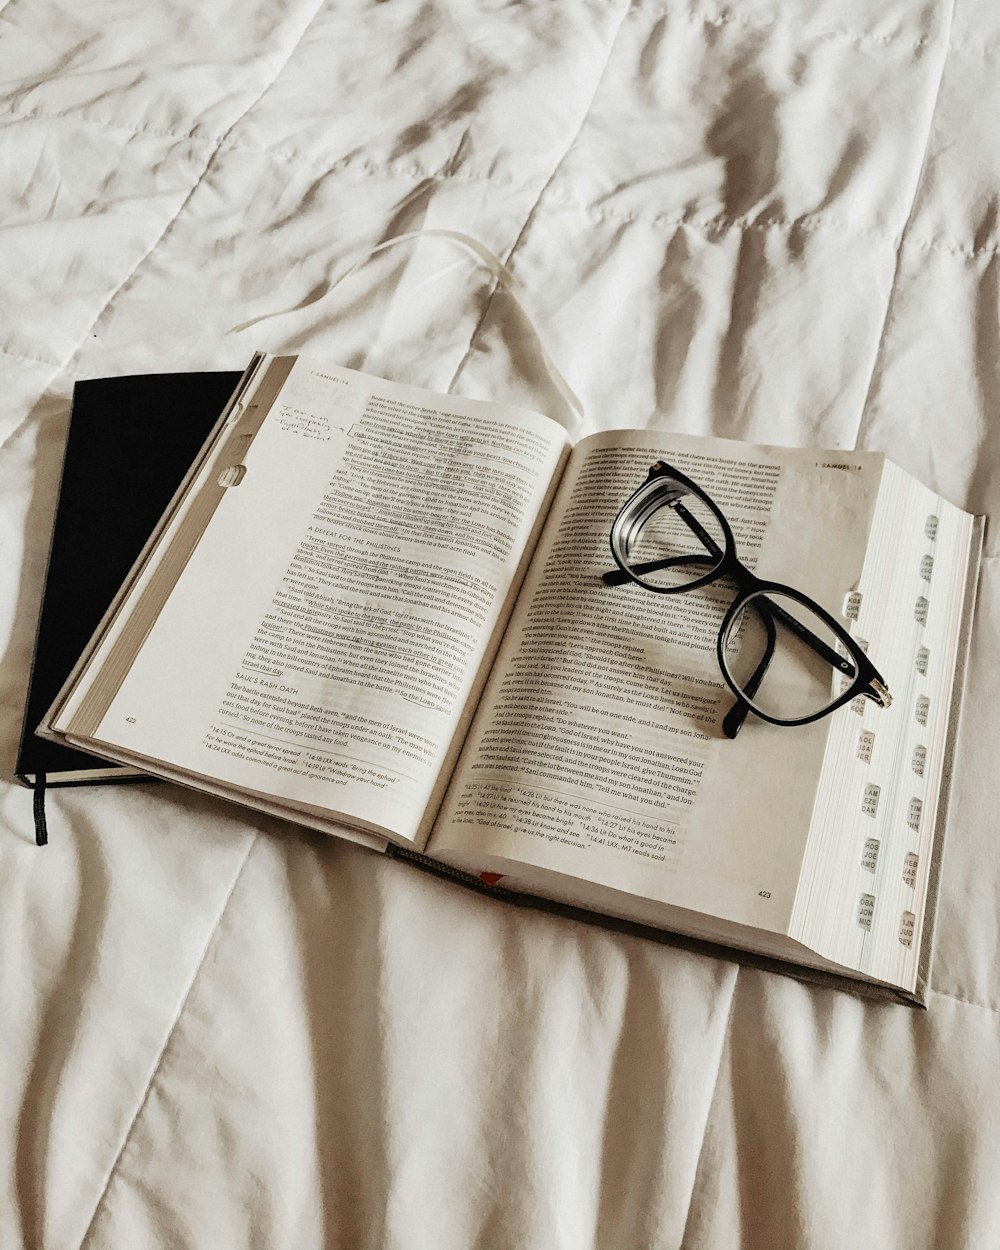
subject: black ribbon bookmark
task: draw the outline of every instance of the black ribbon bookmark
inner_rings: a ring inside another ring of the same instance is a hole
[[[46,821],[45,804],[46,776],[45,772],[38,772],[36,776],[33,797],[33,809],[36,846],[43,846],[48,844],[48,833]]]

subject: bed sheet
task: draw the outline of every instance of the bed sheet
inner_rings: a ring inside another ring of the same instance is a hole
[[[325,287],[361,252],[406,229],[465,230],[505,258],[520,279],[549,349],[584,401],[589,429],[634,425],[777,442],[879,448],[961,506],[995,515],[1000,497],[1000,11],[986,0],[522,0],[74,0],[9,0],[0,10],[0,261],[5,297],[0,332],[0,707],[0,1006],[1,1246],[61,1249],[166,1247],[379,1250],[659,1250],[666,1247],[990,1247],[1000,1242],[1000,858],[996,840],[1000,581],[996,530],[987,536],[928,1010],[886,1006],[475,896],[370,853],[164,786],[107,787],[51,795],[49,849],[33,847],[29,794],[10,783],[72,382],[128,372],[242,367],[252,350],[297,351],[423,386],[544,407],[555,401],[524,327],[472,260],[438,239],[382,254],[328,296]],[[246,331],[231,327],[288,308]]]

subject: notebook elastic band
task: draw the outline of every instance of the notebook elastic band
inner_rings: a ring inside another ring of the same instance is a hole
[[[46,775],[43,771],[36,774],[33,792],[33,811],[36,846],[45,846],[48,842],[48,836],[45,807]]]

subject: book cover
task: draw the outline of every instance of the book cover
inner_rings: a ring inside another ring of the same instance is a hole
[[[49,786],[127,779],[134,771],[68,746],[40,738],[33,733],[73,667],[239,381],[240,371],[139,375],[79,381],[75,386],[30,683],[16,767],[17,778],[32,787],[43,773]]]

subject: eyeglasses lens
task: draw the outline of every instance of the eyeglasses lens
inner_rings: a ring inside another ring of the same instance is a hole
[[[722,562],[726,544],[725,535],[715,514],[695,493],[680,494],[668,484],[652,491],[639,502],[625,535],[625,563],[632,575],[651,588],[679,590],[707,576]]]
[[[822,713],[843,693],[855,676],[855,667],[837,633],[809,608],[784,594],[758,592],[748,598],[726,630],[722,652],[727,673],[739,692],[754,709],[779,720],[796,720]]]

